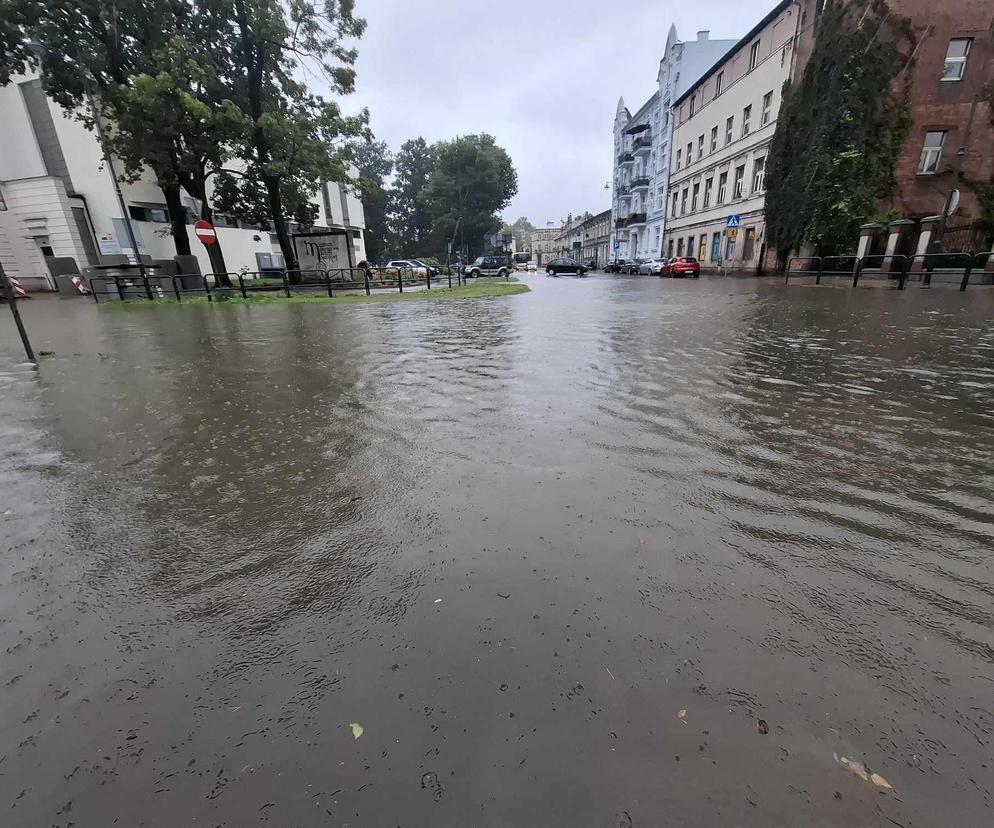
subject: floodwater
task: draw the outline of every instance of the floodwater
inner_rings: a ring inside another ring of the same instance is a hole
[[[36,370],[22,364],[6,308],[0,315],[0,825],[13,826],[856,826],[990,825],[994,715],[994,290],[812,288],[759,280],[551,279],[538,275],[529,295],[454,302],[194,308],[113,312],[83,301],[35,300],[23,309],[37,349],[55,351]],[[834,756],[864,763],[894,786],[888,791],[848,770]]]

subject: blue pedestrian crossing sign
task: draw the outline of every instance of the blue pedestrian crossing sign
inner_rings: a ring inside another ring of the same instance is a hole
[[[727,217],[726,224],[726,229],[736,229],[740,228],[741,224],[741,220],[740,215],[736,214]]]

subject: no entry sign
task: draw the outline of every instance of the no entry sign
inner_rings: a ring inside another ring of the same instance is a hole
[[[217,240],[215,228],[210,223],[205,220],[198,220],[194,225],[196,237],[206,246],[215,244]]]

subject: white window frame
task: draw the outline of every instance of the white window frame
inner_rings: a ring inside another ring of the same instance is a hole
[[[711,135],[710,148],[710,152],[713,153],[717,151],[718,137],[718,127],[717,125],[712,128]]]
[[[766,157],[754,159],[752,189],[752,193],[755,194],[763,191],[765,187],[765,165]]]
[[[751,128],[750,124],[752,111],[752,105],[750,104],[743,109],[742,131],[741,134],[743,138],[748,136],[750,134]]]
[[[730,145],[734,139],[734,116],[729,116],[726,121],[725,132],[725,146]]]
[[[923,141],[922,151],[918,171],[918,175],[933,175],[938,172],[946,139],[948,135],[948,130],[928,130]],[[938,146],[929,146],[928,142],[931,135],[939,135],[940,137]]]
[[[764,96],[761,118],[761,126],[764,126],[771,122],[772,114],[773,91],[772,90]]]
[[[744,191],[745,165],[743,164],[735,168],[735,176],[733,184],[733,200],[742,198]]]
[[[708,209],[710,206],[712,190],[713,191],[714,178],[713,176],[705,181],[703,198],[702,209]]]
[[[971,37],[962,37],[958,38],[951,38],[947,50],[947,54],[944,61],[943,71],[940,80],[943,82],[958,82],[962,81],[965,74],[965,70],[974,39]],[[950,56],[954,43],[965,42],[966,46],[965,52],[963,56]],[[947,77],[946,70],[952,66],[958,67],[958,74],[954,77]]]
[[[759,58],[760,40],[756,40],[750,47],[749,67],[749,71],[754,70],[759,64]]]
[[[716,78],[715,89],[715,93],[714,97],[717,98],[722,92],[724,75],[723,71],[717,73]]]
[[[726,199],[727,193],[728,171],[719,174],[717,198],[716,201],[716,206],[724,204]]]
[[[693,185],[691,200],[691,213],[697,212],[701,186],[699,182]]]

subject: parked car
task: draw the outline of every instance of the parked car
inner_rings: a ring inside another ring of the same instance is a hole
[[[638,270],[639,275],[662,275],[663,270],[668,261],[666,258],[653,258],[643,261]]]
[[[626,259],[616,259],[607,263],[604,268],[604,271],[608,273],[617,273],[621,272],[621,267],[626,263]]]
[[[387,268],[408,269],[413,272],[415,277],[424,278],[429,272],[427,267],[416,260],[389,260],[386,266]]]
[[[438,267],[426,264],[423,260],[417,259],[411,259],[412,264],[417,267],[421,267],[426,269],[433,277],[438,275],[440,271]]]
[[[533,261],[529,261],[526,268],[528,272],[537,272],[537,263]]]
[[[512,267],[507,257],[491,256],[486,257],[479,257],[470,264],[463,268],[463,274],[469,277],[492,276],[506,277],[510,274]]]
[[[678,257],[668,262],[666,275],[675,276],[689,276],[697,279],[700,275],[700,265],[698,261],[695,257]]]
[[[557,258],[552,260],[547,264],[546,269],[547,275],[557,276],[561,273],[574,273],[581,276],[585,275],[587,268],[583,265],[570,258]]]
[[[635,275],[639,273],[639,269],[643,261],[642,259],[634,259],[628,261],[622,270],[622,272],[630,275]]]

